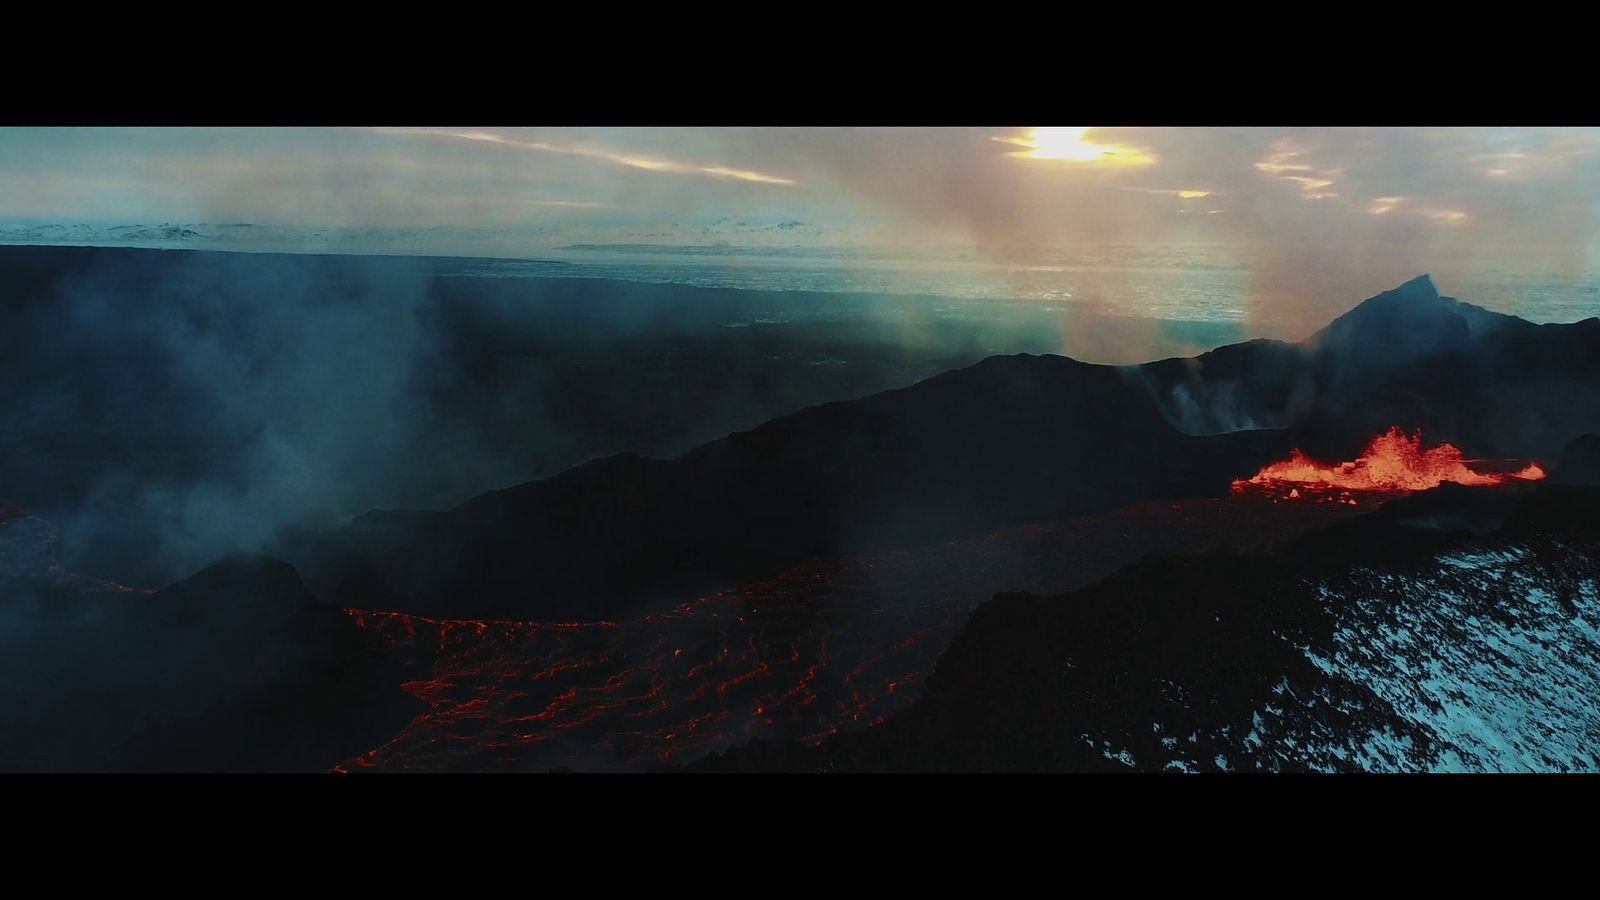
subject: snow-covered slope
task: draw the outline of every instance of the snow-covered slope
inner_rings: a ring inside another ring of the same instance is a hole
[[[1596,589],[1600,563],[1592,545],[1535,539],[1513,542],[1495,541],[1440,554],[1425,564],[1395,574],[1362,570],[1317,587],[1335,624],[1332,645],[1305,649],[1308,658],[1328,675],[1363,686],[1387,703],[1397,719],[1420,730],[1430,740],[1418,745],[1395,740],[1393,732],[1369,731],[1360,743],[1370,754],[1362,768],[1377,770],[1484,771],[1592,771],[1600,769],[1600,592]]]
[[[1089,588],[1055,597],[1008,593],[980,606],[936,666],[921,701],[874,729],[814,749],[752,744],[702,764],[707,769],[755,770],[1112,771],[1179,772],[1568,772],[1600,770],[1600,543],[1592,513],[1600,499],[1597,489],[1553,487],[1530,490],[1497,528],[1474,538],[1462,531],[1432,532],[1407,513],[1372,513],[1335,528],[1363,528],[1397,549],[1397,558],[1377,563],[1369,545],[1348,543],[1334,528],[1314,534],[1276,558],[1220,556],[1144,560]],[[1461,489],[1404,508],[1414,510],[1471,502],[1482,489]]]

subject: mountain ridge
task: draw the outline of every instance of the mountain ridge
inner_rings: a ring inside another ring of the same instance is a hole
[[[1076,516],[1144,500],[1214,495],[1295,446],[1336,459],[1352,456],[1371,437],[1395,423],[1479,455],[1551,457],[1574,436],[1600,427],[1600,326],[1526,326],[1467,327],[1457,300],[1445,305],[1425,275],[1361,303],[1306,343],[1230,345],[1196,357],[1125,367],[1098,365],[1049,354],[1003,355],[866,397],[816,405],[702,445],[668,461],[623,454],[597,459],[547,478],[481,494],[447,511],[370,511],[342,531],[311,536],[275,551],[296,564],[319,595],[350,606],[389,608],[435,615],[601,618],[651,602],[678,600],[766,574],[805,558],[950,540],[1013,524]],[[1398,344],[1388,332],[1413,326],[1410,344]]]

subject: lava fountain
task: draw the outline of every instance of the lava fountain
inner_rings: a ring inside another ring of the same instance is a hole
[[[1331,491],[1410,492],[1431,489],[1447,481],[1470,486],[1498,485],[1514,479],[1525,480],[1542,480],[1547,473],[1535,462],[1513,472],[1475,470],[1468,464],[1485,462],[1464,459],[1461,451],[1449,442],[1424,450],[1420,431],[1408,436],[1399,426],[1393,426],[1386,433],[1373,438],[1359,458],[1349,462],[1326,464],[1315,461],[1296,448],[1288,459],[1267,465],[1251,478],[1234,480],[1232,490],[1237,493],[1252,486],[1289,490],[1289,498],[1299,498],[1301,489],[1309,491]]]

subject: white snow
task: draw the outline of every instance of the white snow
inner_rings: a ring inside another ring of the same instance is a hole
[[[1338,623],[1327,656],[1304,648],[1307,658],[1322,671],[1364,685],[1437,743],[1431,753],[1386,726],[1364,736],[1354,760],[1369,770],[1498,771],[1600,771],[1600,596],[1594,578],[1574,579],[1569,572],[1573,560],[1593,568],[1594,559],[1570,548],[1560,548],[1569,566],[1547,564],[1528,546],[1456,551],[1438,556],[1436,567],[1422,567],[1404,575],[1352,577],[1326,587],[1324,594]]]

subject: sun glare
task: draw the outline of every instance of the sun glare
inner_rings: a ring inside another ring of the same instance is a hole
[[[1007,154],[1021,158],[1121,165],[1146,165],[1156,161],[1152,155],[1136,147],[1097,143],[1085,137],[1092,129],[1088,127],[1042,127],[1031,129],[1025,135],[993,138],[998,141],[1027,148]]]

